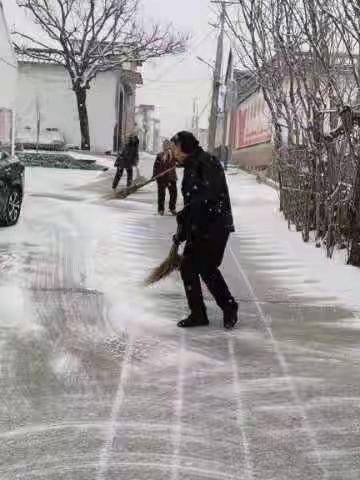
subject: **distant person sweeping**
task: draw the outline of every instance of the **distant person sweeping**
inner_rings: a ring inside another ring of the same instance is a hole
[[[119,184],[125,169],[127,173],[127,187],[131,187],[133,180],[133,168],[137,166],[139,161],[139,139],[134,135],[130,135],[124,147],[120,153],[119,153],[115,162],[115,166],[117,169],[112,188],[115,190]]]
[[[174,136],[171,140],[176,161],[185,168],[182,186],[182,192],[184,199],[184,209],[177,214],[178,230],[173,239],[176,247],[185,241],[185,246],[180,265],[180,270],[184,285],[190,311],[190,316],[178,323],[179,327],[184,328],[202,326],[207,326],[209,322],[201,288],[200,277],[204,282],[223,312],[224,328],[229,329],[234,327],[238,320],[238,305],[232,295],[219,269],[222,262],[226,246],[230,235],[234,230],[232,212],[227,183],[223,168],[217,158],[207,153],[199,146],[199,142],[192,133],[183,131]]]
[[[166,192],[168,189],[170,198],[169,203],[169,212],[176,216],[177,190],[177,176],[175,168],[176,162],[174,155],[171,149],[171,143],[166,139],[163,144],[163,151],[157,155],[153,169],[153,179],[163,173],[165,173],[157,179],[158,193],[158,211],[159,215],[164,215],[165,209]],[[163,172],[169,171],[167,173]]]

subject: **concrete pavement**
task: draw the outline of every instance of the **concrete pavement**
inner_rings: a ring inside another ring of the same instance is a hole
[[[289,280],[290,288],[284,288],[284,276],[294,277],[300,262],[275,251],[271,234],[244,212],[255,207],[234,201],[236,211],[243,209],[244,215],[238,218],[238,233],[232,237],[223,268],[241,305],[239,327],[231,333],[223,332],[219,312],[209,298],[210,328],[183,331],[176,329],[176,321],[186,314],[184,293],[176,275],[160,285],[146,290],[140,285],[147,272],[166,255],[175,219],[155,216],[154,190],[150,189],[124,201],[107,202],[98,195],[107,180],[92,173],[54,172],[34,169],[29,173],[28,194],[21,223],[16,228],[0,232],[0,478],[6,480],[59,479],[199,480],[209,479],[248,480],[358,480],[360,473],[360,439],[359,326],[353,312],[338,306],[331,298],[307,296]],[[257,189],[255,180],[245,175],[238,179],[243,189]]]

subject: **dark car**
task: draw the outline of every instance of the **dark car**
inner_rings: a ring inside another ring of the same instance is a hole
[[[18,221],[21,211],[24,188],[24,167],[17,159],[13,159],[7,152],[0,152],[0,226],[10,226],[15,225]]]

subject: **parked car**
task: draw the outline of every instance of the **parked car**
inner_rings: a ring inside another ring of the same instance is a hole
[[[20,216],[24,191],[24,166],[19,162],[17,158],[13,158],[6,152],[0,152],[0,226],[10,226],[15,225],[18,221]]]
[[[19,131],[16,136],[15,144],[26,149],[34,149],[38,147],[42,150],[50,150],[59,151],[64,149],[66,143],[63,135],[59,129],[55,128],[47,128],[40,131],[39,139],[37,139],[37,129],[28,126]]]

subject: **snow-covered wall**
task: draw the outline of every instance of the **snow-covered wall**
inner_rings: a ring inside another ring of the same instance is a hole
[[[20,130],[28,126],[35,128],[38,108],[40,111],[41,129],[50,128],[57,128],[64,134],[66,143],[80,146],[80,128],[75,94],[72,89],[70,79],[63,67],[55,65],[43,64],[19,63],[19,92],[17,104],[18,110],[18,126]],[[117,115],[116,100],[116,92],[118,81],[118,74],[114,72],[107,72],[98,75],[96,79],[91,83],[91,87],[88,91],[87,105],[88,109],[91,141],[91,149],[100,152],[112,150],[114,130]]]

